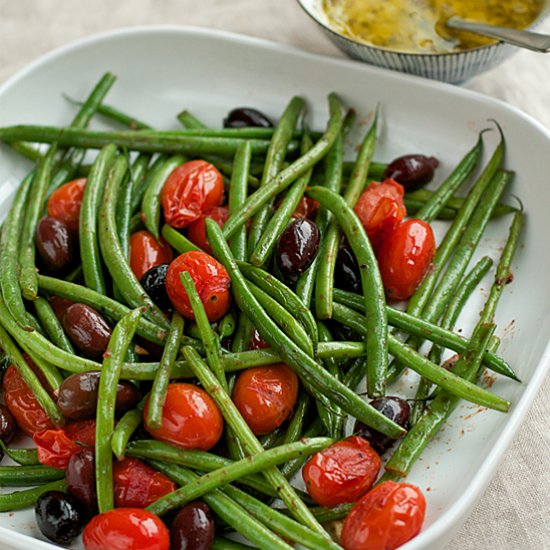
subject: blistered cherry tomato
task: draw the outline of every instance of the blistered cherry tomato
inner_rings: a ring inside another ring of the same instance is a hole
[[[130,238],[130,266],[135,275],[138,280],[148,271],[154,267],[172,261],[173,257],[173,253],[169,244],[161,237],[159,243],[149,231],[141,230],[132,234]]]
[[[361,195],[354,209],[365,229],[374,249],[377,250],[380,244],[388,232],[406,216],[406,209],[404,203],[404,187],[392,179],[388,179],[380,183],[376,182],[372,182]]]
[[[211,209],[206,212],[198,219],[190,224],[187,229],[187,233],[189,240],[207,253],[212,254],[212,249],[208,241],[206,232],[205,219],[208,218],[213,219],[222,229],[229,216],[228,208],[219,206]]]
[[[411,484],[386,481],[375,488],[361,498],[350,512],[344,523],[342,532],[341,543],[345,550],[393,550],[401,546],[418,534],[424,521],[426,502],[421,490]]]
[[[205,308],[208,319],[212,322],[216,321],[223,317],[229,308],[230,302],[229,288],[230,278],[223,265],[211,256],[203,252],[191,251],[180,255],[169,266],[166,277],[166,288],[168,295],[174,306],[184,317],[194,320],[194,315],[186,292],[180,278],[180,273],[188,271],[194,282],[198,294]]]
[[[85,550],[169,550],[170,544],[169,531],[159,517],[143,509],[129,508],[118,508],[95,516],[85,528],[83,534],[83,542]]]
[[[177,489],[177,485],[165,475],[135,458],[125,458],[121,461],[114,461],[113,466],[114,498],[116,508],[145,508],[161,497]]]
[[[430,225],[420,219],[410,219],[394,227],[384,240],[378,251],[377,256],[380,272],[388,299],[403,300],[410,298],[422,281],[431,264],[435,251],[435,238]]]
[[[162,190],[161,199],[166,223],[176,228],[184,228],[214,206],[221,205],[224,187],[222,174],[211,164],[203,160],[194,160],[178,166],[167,179]]]
[[[233,391],[232,398],[236,406],[251,429],[257,435],[263,435],[271,432],[282,424],[291,414],[296,402],[298,393],[298,379],[295,372],[283,363],[272,365],[252,368],[244,370],[239,374]]]
[[[90,420],[82,420],[68,423],[63,428],[67,436],[74,441],[82,445],[90,447],[94,447],[95,443],[96,426],[96,422],[95,418]]]
[[[320,506],[333,506],[344,503],[354,502],[371,488],[378,475],[381,465],[381,458],[365,439],[357,436],[353,436],[336,443],[312,456],[304,466],[302,473],[308,493]]]
[[[4,394],[5,403],[20,428],[28,435],[32,437],[36,433],[55,427],[15,367],[10,365],[4,375],[2,383]]]
[[[87,181],[86,178],[79,178],[66,183],[57,189],[50,197],[47,204],[47,209],[48,215],[64,222],[73,233],[78,233],[79,223],[79,217],[83,196]]]
[[[184,448],[193,449],[208,450],[216,444],[221,436],[223,425],[223,419],[215,402],[204,390],[192,384],[184,383],[173,383],[168,386],[162,417],[162,426],[157,429],[150,428],[145,421],[145,429],[156,439],[169,442]],[[144,411],[144,418],[146,420],[149,404],[149,399],[147,399]]]

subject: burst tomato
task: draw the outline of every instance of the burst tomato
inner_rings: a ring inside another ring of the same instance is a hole
[[[424,520],[426,503],[422,492],[415,486],[405,483],[398,483],[391,481],[386,481],[369,492],[359,500],[346,519],[343,526],[341,543],[345,550],[393,550],[404,544],[419,533]]]
[[[113,466],[114,498],[116,508],[145,508],[161,497],[176,490],[178,486],[165,475],[135,458],[125,458],[121,461],[114,461]]]
[[[168,385],[162,416],[162,426],[157,429],[150,428],[146,422],[149,400],[147,399],[143,414],[146,430],[156,439],[174,444],[187,449],[193,449],[208,450],[216,444],[221,436],[223,425],[223,419],[215,402],[204,390],[192,384],[184,383],[174,383]]]
[[[85,550],[169,550],[170,544],[169,531],[159,517],[143,509],[127,508],[118,508],[95,516],[87,525],[83,533],[83,542]]]
[[[206,232],[205,221],[206,218],[214,219],[222,229],[229,216],[228,208],[219,206],[211,209],[206,212],[198,219],[190,224],[187,229],[187,234],[190,241],[207,253],[212,254],[212,249],[208,241]]]
[[[374,249],[377,250],[383,240],[388,232],[406,216],[406,209],[404,203],[404,187],[390,178],[381,183],[376,182],[372,182],[361,195],[354,209],[365,229]]]
[[[205,308],[208,319],[212,322],[216,321],[223,317],[229,308],[230,302],[229,288],[230,278],[223,265],[206,253],[197,251],[191,251],[180,255],[169,266],[166,276],[166,288],[168,295],[174,306],[184,317],[193,320],[194,316],[188,297],[180,278],[180,273],[188,271],[194,282],[198,294]]]
[[[130,266],[135,275],[138,280],[150,269],[159,265],[170,262],[173,258],[173,253],[169,244],[161,237],[159,243],[151,233],[145,230],[141,230],[132,234],[130,238]]]
[[[224,188],[222,174],[211,164],[203,160],[194,160],[178,166],[167,179],[162,190],[161,199],[166,223],[176,228],[183,228],[199,218],[202,214],[215,206],[221,205]]]
[[[82,201],[87,181],[86,178],[79,178],[66,183],[57,189],[50,197],[47,204],[47,211],[49,216],[64,221],[71,231],[77,233],[79,226],[79,218]]]
[[[308,493],[320,506],[333,506],[344,503],[354,502],[371,488],[378,475],[381,465],[381,458],[365,439],[357,436],[353,436],[336,443],[312,456],[304,466],[302,473]]]
[[[384,240],[378,251],[377,256],[380,271],[388,299],[401,300],[408,299],[415,291],[422,281],[431,264],[435,251],[435,238],[430,225],[423,221],[416,219],[410,219],[394,227]]]
[[[295,373],[285,364],[277,364],[247,369],[239,374],[233,391],[232,398],[237,408],[255,435],[263,435],[271,432],[282,424],[291,414],[296,402],[298,393],[298,379]]]
[[[2,383],[4,394],[5,403],[20,428],[28,435],[32,437],[35,433],[54,428],[53,424],[15,367],[11,364],[4,375]],[[27,358],[27,362],[32,366],[32,362]]]

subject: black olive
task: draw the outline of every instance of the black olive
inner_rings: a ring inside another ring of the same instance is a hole
[[[354,254],[350,247],[347,246],[339,249],[335,270],[335,281],[337,287],[355,293],[362,294],[362,288],[361,277],[358,263]]]
[[[35,508],[35,515],[38,526],[43,535],[53,542],[60,544],[68,544],[81,533],[84,526],[84,516],[77,501],[65,493],[58,491],[47,491],[38,498]]]
[[[410,415],[410,404],[405,400],[396,396],[385,396],[373,400],[369,403],[385,416],[404,428],[407,428]],[[369,441],[372,447],[380,454],[382,454],[391,447],[394,441],[383,434],[357,421],[355,425],[354,432],[358,435]]]
[[[280,236],[277,243],[277,261],[280,269],[283,274],[290,278],[296,278],[300,275],[310,266],[318,252],[320,239],[320,233],[318,227],[314,222],[306,219],[298,219],[289,224]]]
[[[100,359],[107,347],[112,331],[105,319],[94,309],[84,304],[76,303],[67,308],[63,320],[63,325],[71,342],[75,345],[78,350],[87,356],[96,359]]]
[[[50,217],[44,217],[38,224],[35,237],[36,249],[46,269],[53,272],[59,271],[72,263],[74,253],[75,245],[73,237],[68,227],[63,221]]]
[[[268,128],[273,127],[273,124],[268,117],[256,109],[252,108],[243,107],[234,109],[230,112],[224,120],[224,127],[228,128],[261,127]]]
[[[184,506],[177,514],[170,528],[171,550],[207,550],[211,548],[214,538],[215,526],[208,506],[202,502],[197,501]]]
[[[392,161],[387,167],[383,174],[382,179],[392,178],[402,185],[406,191],[412,191],[417,189],[428,183],[433,179],[434,171],[438,166],[440,162],[434,157],[429,157],[417,154],[413,154],[400,157]]]
[[[152,268],[145,273],[140,280],[141,285],[156,305],[163,310],[167,310],[171,308],[172,304],[166,292],[166,275],[169,265],[170,264],[162,264]]]
[[[17,425],[15,420],[13,416],[9,410],[5,405],[0,404],[0,438],[6,445],[11,441],[17,430]]]
[[[65,474],[67,489],[69,495],[78,501],[88,518],[93,517],[97,512],[96,482],[95,475],[95,457],[93,449],[83,448],[71,456]]]

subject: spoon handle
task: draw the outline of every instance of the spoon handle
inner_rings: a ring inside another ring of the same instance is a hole
[[[450,28],[468,31],[500,40],[520,47],[529,49],[534,51],[546,53],[550,51],[550,36],[529,31],[496,26],[464,20],[456,17],[452,17],[447,20],[446,25]]]

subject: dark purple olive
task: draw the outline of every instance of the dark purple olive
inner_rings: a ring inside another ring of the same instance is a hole
[[[101,357],[106,350],[112,331],[105,319],[94,309],[86,305],[79,303],[75,303],[67,308],[64,316],[63,323],[65,329],[72,343],[85,355],[91,358],[97,359]]]
[[[256,109],[244,107],[242,108],[232,109],[224,120],[224,128],[261,127],[268,128],[273,127],[273,124],[268,117]]]
[[[64,416],[72,420],[85,420],[95,418],[100,375],[98,370],[72,374],[66,378],[58,389],[57,404]],[[142,397],[139,389],[130,381],[122,380],[117,384],[116,407],[116,414],[120,415],[136,406]]]
[[[355,256],[350,247],[347,246],[339,249],[335,270],[335,281],[337,288],[344,289],[350,292],[358,293],[362,293],[362,285],[359,267]]]
[[[69,544],[80,534],[84,526],[85,519],[81,509],[77,501],[69,495],[59,491],[47,491],[38,498],[35,508],[35,515],[38,526],[43,535],[52,541],[58,544]]]
[[[315,223],[307,219],[298,219],[290,224],[283,232],[280,236],[277,243],[277,262],[283,274],[290,278],[296,278],[300,275],[311,265],[319,249],[320,235],[319,229]]]
[[[429,157],[418,154],[412,154],[397,158],[389,164],[383,174],[382,179],[392,178],[402,185],[406,191],[412,191],[417,189],[428,183],[433,179],[434,171],[439,166],[439,161],[434,157]]]
[[[202,502],[196,501],[185,506],[180,510],[171,524],[170,533],[170,550],[207,550],[211,548],[214,538],[215,528],[213,520],[211,516],[209,507]]]
[[[140,280],[141,285],[156,305],[163,310],[167,310],[171,308],[172,304],[166,292],[166,273],[170,264],[161,264],[151,268],[144,274]]]
[[[95,455],[92,449],[83,448],[71,456],[67,466],[65,478],[67,486],[67,493],[77,501],[78,501],[82,509],[86,514],[87,518],[93,517],[98,512],[97,505],[95,471]]]
[[[410,414],[410,407],[408,401],[396,396],[385,396],[373,400],[369,403],[385,416],[402,427],[407,428]],[[358,421],[356,421],[354,432],[368,441],[375,450],[380,454],[382,454],[391,447],[394,441],[381,433],[365,425]]]
[[[59,271],[70,265],[73,259],[75,246],[74,239],[66,224],[62,221],[51,217],[45,217],[40,220],[37,227],[35,237],[36,249],[46,269],[53,272]]]
[[[9,410],[5,405],[0,404],[0,438],[6,445],[11,441],[17,430],[17,424],[13,416]]]

